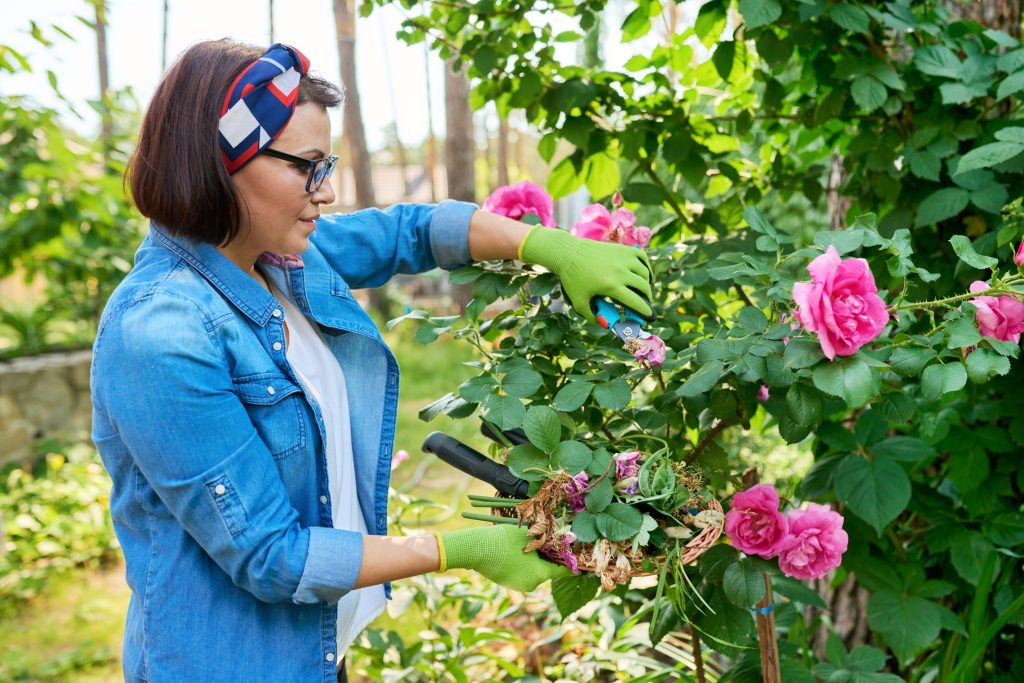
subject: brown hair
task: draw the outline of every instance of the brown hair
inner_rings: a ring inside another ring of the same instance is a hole
[[[133,199],[140,212],[172,234],[216,245],[228,243],[238,235],[244,205],[222,160],[218,140],[218,127],[221,107],[228,88],[242,70],[265,53],[264,49],[226,39],[197,43],[181,54],[157,86],[143,120],[137,145],[129,161],[125,176]],[[326,109],[340,106],[343,100],[341,88],[315,75],[305,74],[300,81],[297,104],[312,102]]]

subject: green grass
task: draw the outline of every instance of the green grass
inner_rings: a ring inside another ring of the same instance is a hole
[[[113,682],[122,680],[120,658],[123,625],[130,593],[123,579],[123,565],[95,572],[81,569],[69,571],[50,582],[42,593],[26,605],[15,617],[0,621],[0,681],[40,681]],[[483,451],[488,443],[479,433],[479,419],[474,417],[456,422],[442,415],[429,424],[418,420],[418,410],[449,391],[455,391],[460,383],[476,372],[462,363],[476,358],[470,345],[445,338],[424,347],[413,340],[415,325],[405,325],[385,334],[400,363],[402,376],[394,449],[408,450],[411,458],[394,471],[393,482],[395,488],[413,497],[438,501],[444,508],[425,508],[419,526],[413,518],[404,520],[409,527],[421,526],[426,531],[461,527],[472,524],[458,516],[467,507],[464,493],[493,493],[483,484],[470,479],[421,449],[423,441],[431,431],[443,431]],[[427,626],[413,609],[395,621],[384,614],[373,625],[398,631],[409,639]]]

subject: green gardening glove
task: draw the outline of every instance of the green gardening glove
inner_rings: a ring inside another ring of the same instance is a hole
[[[436,534],[440,558],[440,571],[455,568],[462,568],[474,570],[495,583],[520,592],[528,592],[536,589],[538,585],[550,579],[572,576],[571,570],[567,567],[543,560],[535,550],[525,554],[523,550],[529,541],[527,528],[508,524],[499,524],[487,527],[479,527]]]
[[[559,276],[564,291],[573,308],[591,322],[596,321],[591,302],[594,297],[607,297],[631,309],[644,318],[653,319],[653,311],[649,303],[652,296],[652,270],[648,256],[643,249],[575,237],[566,231],[537,225],[525,237],[519,248],[520,261],[542,265]]]

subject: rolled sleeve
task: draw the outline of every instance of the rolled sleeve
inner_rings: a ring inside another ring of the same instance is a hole
[[[362,562],[363,546],[362,535],[356,532],[316,527],[311,527],[309,531],[309,545],[304,570],[292,600],[296,603],[314,603],[320,601],[335,602],[354,588]]]
[[[438,205],[432,217],[430,229],[430,244],[433,255],[439,267],[450,270],[467,264],[471,261],[468,238],[470,219],[478,207],[472,203],[449,200]]]

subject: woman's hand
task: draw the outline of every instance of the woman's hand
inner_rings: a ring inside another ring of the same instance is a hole
[[[546,580],[571,576],[572,572],[566,567],[542,559],[536,551],[522,552],[529,540],[527,529],[509,524],[499,524],[494,526],[473,528],[436,534],[441,558],[439,571],[455,568],[464,568],[474,570],[490,580],[513,590],[529,593]]]
[[[653,318],[653,310],[649,302],[652,297],[652,270],[648,256],[642,249],[574,237],[564,230],[535,226],[526,236],[520,247],[520,257],[523,261],[544,266],[559,276],[563,290],[573,308],[592,323],[595,319],[592,301],[595,297],[605,297],[615,300],[649,320]]]

